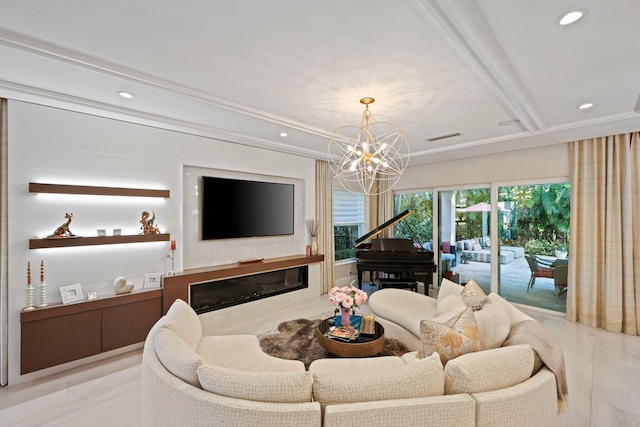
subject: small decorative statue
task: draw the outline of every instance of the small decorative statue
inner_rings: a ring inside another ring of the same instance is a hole
[[[66,213],[64,217],[68,220],[65,223],[60,226],[50,235],[47,237],[58,237],[62,238],[67,237],[74,237],[75,235],[70,231],[69,226],[71,222],[73,217],[73,213]]]
[[[140,223],[142,224],[141,229],[143,230],[143,234],[160,234],[159,228],[155,227],[155,214],[153,211],[151,217],[147,211],[142,211],[142,217]]]

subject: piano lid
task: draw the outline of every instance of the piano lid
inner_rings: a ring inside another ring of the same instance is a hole
[[[414,210],[406,210],[392,218],[368,233],[364,235],[360,238],[355,241],[355,247],[357,248],[363,244],[367,240],[376,236],[382,232],[389,227],[402,220],[416,211]]]

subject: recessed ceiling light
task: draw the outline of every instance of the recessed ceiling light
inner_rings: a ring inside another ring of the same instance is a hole
[[[121,91],[117,93],[122,97],[127,99],[131,99],[135,96],[132,93],[124,91]]]
[[[511,119],[513,120],[508,120],[502,121],[498,123],[498,126],[506,126],[515,125],[520,123],[520,120],[516,119]]]
[[[281,132],[280,135],[282,137],[286,137],[289,135],[285,132]]]
[[[593,107],[594,104],[592,103],[585,103],[580,105],[576,108],[581,109],[588,109],[592,107]]]
[[[569,12],[561,17],[558,23],[562,26],[568,25],[574,23],[582,18],[586,15],[586,9],[578,9],[580,10],[576,10]]]

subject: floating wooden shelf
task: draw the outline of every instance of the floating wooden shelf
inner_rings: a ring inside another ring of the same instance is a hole
[[[170,198],[170,190],[141,189],[133,188],[108,187],[92,186],[69,185],[57,184],[35,183],[29,183],[29,192],[34,193],[49,193],[68,194],[89,195],[112,196],[156,197],[165,198]]]
[[[170,234],[164,234],[130,235],[115,236],[87,237],[55,238],[29,239],[29,249],[54,248],[80,246],[102,245],[113,244],[136,243],[147,242],[170,241]]]

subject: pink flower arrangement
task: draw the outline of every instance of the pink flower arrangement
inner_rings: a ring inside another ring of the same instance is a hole
[[[333,287],[328,294],[328,298],[330,303],[338,308],[348,310],[354,310],[367,300],[367,294],[363,291],[353,286],[345,286],[341,288]]]

